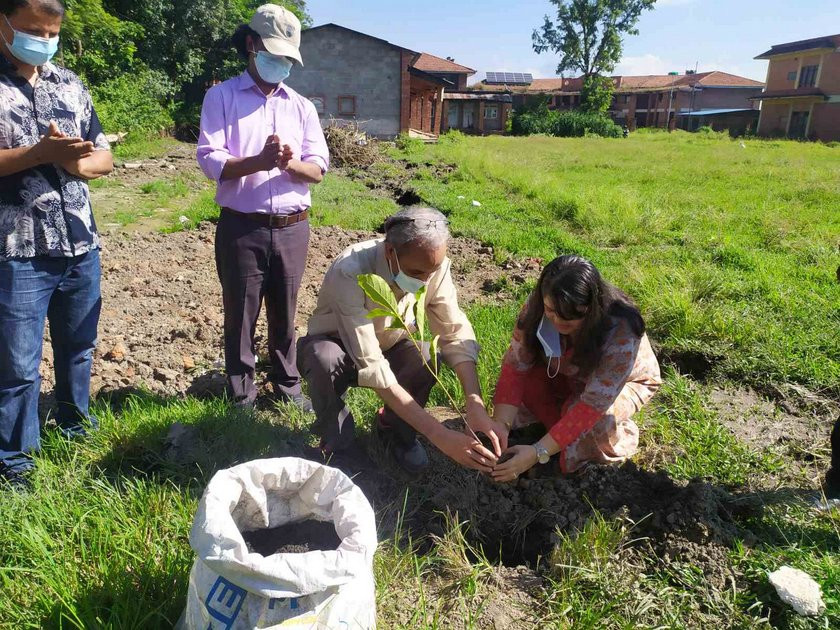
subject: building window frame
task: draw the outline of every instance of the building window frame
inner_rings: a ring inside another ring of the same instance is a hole
[[[484,116],[485,120],[495,120],[499,118],[499,106],[495,104],[485,105]]]
[[[787,80],[793,82],[795,82],[798,74],[799,73],[796,70],[788,72],[787,76]]]
[[[810,88],[816,86],[817,75],[819,70],[819,64],[813,65],[803,66],[799,74],[799,80],[796,88]]]
[[[339,95],[337,98],[337,112],[339,116],[355,116],[357,113],[357,103],[355,95]],[[348,103],[350,107],[347,107]]]
[[[315,107],[316,111],[319,115],[326,114],[326,97],[323,95],[318,94],[314,95],[311,95],[307,97],[313,104]]]

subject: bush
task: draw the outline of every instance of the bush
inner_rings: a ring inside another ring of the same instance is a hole
[[[417,153],[423,151],[424,144],[422,140],[418,138],[414,138],[405,133],[401,133],[398,137],[395,142],[397,148],[408,154]]]
[[[583,137],[587,135],[595,135],[603,137],[616,138],[622,137],[622,129],[606,116],[600,114],[586,113],[578,111],[561,111],[551,110],[544,107],[534,110],[514,113],[512,125],[512,132],[516,135],[544,134],[559,137]]]
[[[97,113],[104,129],[109,133],[124,131],[132,134],[170,131],[173,125],[173,120],[169,102],[175,91],[174,85],[163,73],[143,68],[131,73],[117,76],[92,89],[93,98]]]

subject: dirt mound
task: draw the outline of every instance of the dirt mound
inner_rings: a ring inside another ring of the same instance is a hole
[[[94,358],[92,389],[94,393],[142,388],[165,395],[218,395],[223,389],[223,317],[220,288],[214,261],[214,224],[205,222],[196,230],[169,234],[155,233],[113,234],[106,239],[103,252],[103,308],[99,332],[99,342]],[[484,287],[508,286],[506,272],[495,263],[491,249],[471,240],[453,239],[450,250],[454,277],[462,304],[466,305],[477,300],[501,300],[511,298],[504,290],[489,292]],[[313,229],[308,260],[299,298],[299,309],[296,320],[299,335],[305,333],[306,321],[315,306],[321,281],[330,263],[350,244],[377,237],[375,233],[326,227]],[[53,389],[52,348],[45,344],[42,371],[44,393]],[[256,346],[258,357],[267,357],[267,331],[263,315],[258,325]],[[513,282],[522,282],[539,272],[536,268],[522,271]],[[47,395],[42,410],[45,414],[51,400]],[[266,368],[264,360],[258,370]]]
[[[498,485],[478,475],[468,475],[436,486],[440,489],[427,501],[427,510],[433,514],[448,509],[469,520],[473,534],[490,554],[498,552],[505,564],[518,564],[525,560],[533,561],[548,554],[555,541],[555,530],[577,532],[596,510],[607,516],[622,516],[633,522],[633,535],[651,538],[663,551],[668,550],[670,537],[675,535],[683,541],[704,545],[709,543],[730,544],[740,533],[734,517],[750,507],[739,503],[735,497],[702,481],[694,481],[682,486],[664,473],[644,471],[629,463],[619,467],[590,467],[575,476],[521,479],[515,484]]]

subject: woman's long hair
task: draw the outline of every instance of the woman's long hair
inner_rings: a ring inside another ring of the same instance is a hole
[[[591,372],[599,362],[603,345],[611,326],[610,318],[624,318],[634,333],[640,337],[645,333],[645,323],[638,308],[629,296],[613,285],[603,280],[595,265],[581,256],[565,255],[555,259],[546,266],[541,274],[535,290],[528,302],[526,310],[519,318],[518,325],[523,332],[526,346],[535,356],[544,357],[544,351],[536,335],[544,314],[544,298],[549,296],[561,318],[576,319],[585,308],[584,320],[575,346],[572,360],[583,375]]]

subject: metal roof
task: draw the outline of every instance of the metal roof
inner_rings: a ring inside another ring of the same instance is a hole
[[[737,108],[733,109],[708,109],[682,113],[678,111],[677,116],[712,116],[719,115],[742,112],[754,112],[759,113],[759,109],[745,108]]]

